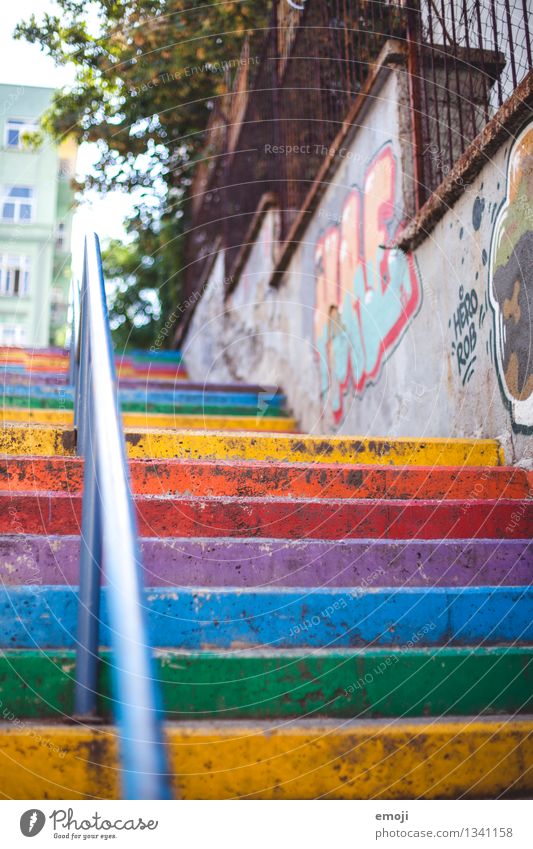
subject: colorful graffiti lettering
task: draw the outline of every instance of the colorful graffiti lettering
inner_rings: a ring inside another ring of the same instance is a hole
[[[351,387],[354,394],[362,394],[367,386],[378,379],[383,362],[395,348],[421,303],[421,288],[413,256],[385,246],[392,243],[400,226],[395,212],[396,190],[396,161],[389,141],[371,161],[366,171],[362,188],[353,187],[343,204],[339,226],[331,226],[320,236],[315,252],[316,297],[314,319],[314,336],[320,370],[321,392],[324,398],[328,396],[334,423],[338,424],[343,419],[345,395]]]
[[[454,340],[452,344],[452,354],[455,359],[459,376],[461,377],[463,386],[469,382],[474,372],[474,364],[477,358],[475,352],[477,344],[477,335],[475,323],[475,317],[478,311],[478,297],[475,289],[465,292],[464,287],[460,285],[459,292],[459,302],[457,308],[449,322],[451,328],[453,319]]]
[[[532,330],[533,278],[533,125],[530,124],[519,136],[511,149],[508,163],[506,196],[495,223],[492,239],[489,269],[489,294],[494,316],[496,366],[503,394],[510,407],[514,429],[530,431],[533,427],[533,345]]]

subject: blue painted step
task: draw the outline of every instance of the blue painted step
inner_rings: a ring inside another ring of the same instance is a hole
[[[275,648],[395,646],[482,645],[533,642],[533,587],[424,588],[343,590],[280,589],[276,591],[220,589],[211,590],[174,588],[146,589],[146,608],[152,645],[186,649],[233,648],[260,646]],[[76,641],[77,595],[75,588],[51,586],[9,587],[0,591],[0,647],[72,647]],[[101,645],[110,645],[107,627],[106,588],[102,592]]]
[[[247,393],[223,391],[202,391],[177,388],[173,390],[162,390],[150,388],[149,390],[143,389],[120,389],[119,396],[122,402],[134,402],[143,403],[150,402],[164,404],[181,404],[243,406],[257,407],[258,402],[266,403],[270,406],[281,407],[285,402],[284,396],[267,393]],[[4,394],[25,396],[36,398],[60,397],[62,398],[73,398],[73,390],[71,386],[35,385],[9,384],[4,387]]]
[[[182,355],[180,351],[174,350],[158,350],[154,351],[150,350],[132,349],[121,353],[115,352],[115,357],[119,360],[123,357],[126,359],[130,358],[134,360],[138,360],[142,362],[157,362],[161,361],[166,362],[175,362],[180,363],[182,360]]]

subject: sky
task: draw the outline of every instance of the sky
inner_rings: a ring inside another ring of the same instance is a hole
[[[14,39],[12,35],[17,22],[30,18],[32,12],[39,21],[45,12],[52,14],[58,10],[53,0],[16,0],[12,3],[3,0],[1,13],[0,36],[0,83],[17,84],[28,86],[61,87],[72,82],[74,75],[72,67],[56,67],[52,59],[41,52],[37,45]],[[92,192],[76,213],[73,228],[73,242],[76,243],[86,229],[96,229],[103,240],[111,238],[120,238],[125,234],[121,222],[131,209],[131,202],[127,195],[118,192],[110,193],[104,198],[99,197],[96,192]],[[78,152],[78,177],[88,173],[96,159],[95,146],[83,143]]]

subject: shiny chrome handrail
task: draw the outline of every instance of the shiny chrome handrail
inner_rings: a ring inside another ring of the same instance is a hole
[[[82,721],[96,718],[101,577],[104,568],[107,581],[106,596],[113,670],[115,711],[119,730],[124,799],[167,799],[170,795],[157,689],[152,673],[152,662],[144,613],[142,579],[135,518],[130,491],[122,426],[98,237],[92,233],[85,241],[84,261],[78,315],[74,307],[74,323],[71,350],[74,360],[72,370],[78,453],[84,457],[84,476],[75,698],[75,716]]]

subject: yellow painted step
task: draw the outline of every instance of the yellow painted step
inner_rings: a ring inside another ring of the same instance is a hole
[[[201,415],[124,412],[123,417],[124,426],[132,428],[177,429],[228,431],[246,431],[294,433],[297,429],[296,420],[288,418],[261,416]],[[2,413],[2,418],[5,423],[13,422],[67,426],[73,424],[73,414],[72,410],[52,409],[44,409],[5,408]]]
[[[127,453],[130,458],[186,458],[271,460],[298,462],[312,462],[431,466],[435,465],[456,466],[494,466],[504,464],[504,453],[497,440],[484,439],[430,439],[402,438],[314,437],[295,435],[268,435],[237,432],[229,434],[203,431],[170,431],[139,428],[134,430],[126,429]],[[47,425],[13,425],[5,424],[0,432],[0,454],[53,455],[70,455],[75,453],[75,434],[72,428]]]
[[[7,355],[2,351],[0,351],[0,364],[20,365],[30,371],[34,370],[39,371],[54,371],[65,372],[68,368],[68,358],[57,356],[49,356],[45,357],[37,356],[33,356],[31,352],[25,353],[8,353]]]
[[[159,374],[149,369],[149,364],[140,364],[135,366],[118,365],[116,370],[117,378],[136,378],[149,380],[150,383],[162,383],[187,381],[187,374],[183,371],[181,366],[176,365],[176,372],[171,374]]]
[[[516,719],[504,717],[484,719],[448,719],[440,722],[375,720],[344,722],[304,720],[274,727],[265,722],[175,723],[166,728],[176,799],[225,799],[239,797],[263,799],[329,799],[492,798],[511,788],[514,793],[533,793],[533,771],[526,768],[533,762],[533,716]],[[4,798],[45,799],[115,798],[119,795],[117,745],[112,727],[29,725],[19,728],[7,722],[0,729],[0,785]]]
[[[389,440],[382,438],[289,436],[279,435],[250,436],[242,433],[228,435],[216,433],[188,432],[183,434],[141,429],[135,432],[126,429],[128,457],[152,457],[167,458],[184,456],[189,458],[271,460],[298,462],[311,462],[404,465],[497,465],[503,463],[503,454],[496,440],[434,440],[401,439]]]
[[[75,431],[71,428],[46,425],[37,425],[3,424],[0,433],[0,454],[48,456],[53,455],[66,456],[75,455]]]

